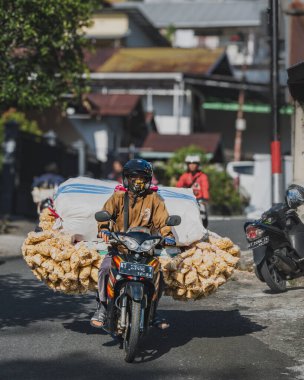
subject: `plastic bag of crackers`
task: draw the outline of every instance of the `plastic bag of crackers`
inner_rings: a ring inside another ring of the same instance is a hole
[[[45,282],[48,287],[67,294],[78,294],[97,289],[98,271],[103,258],[96,249],[92,249],[84,242],[80,242],[75,245],[71,244],[71,235],[64,234],[54,228],[56,217],[46,209],[40,215],[40,227],[44,230],[38,233],[30,232],[22,247],[22,252],[25,260],[38,279]],[[178,300],[199,299],[209,295],[226,282],[231,275],[239,259],[240,249],[228,238],[223,238],[214,233],[210,233],[206,241],[196,243],[173,258],[169,256],[159,256],[166,285],[166,294]]]
[[[232,274],[239,260],[240,250],[229,238],[223,238],[216,234],[210,233],[206,241],[193,244],[191,248],[186,250],[173,258],[167,257],[160,257],[165,282],[167,286],[166,291],[166,295],[171,295],[174,299],[179,300],[200,299],[209,295],[226,282]]]
[[[76,294],[85,293],[89,290],[97,290],[98,270],[103,259],[96,249],[88,248],[85,242],[80,242],[74,245],[72,242],[71,235],[64,234],[57,230],[52,229],[55,221],[55,217],[48,209],[44,209],[40,216],[40,226],[43,231],[39,232],[30,232],[27,237],[22,246],[23,257],[38,279],[45,282],[47,286],[54,290],[63,292],[67,294]]]

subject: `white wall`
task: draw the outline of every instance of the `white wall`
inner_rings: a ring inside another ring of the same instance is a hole
[[[256,218],[260,217],[262,213],[271,207],[272,203],[272,185],[271,162],[271,156],[268,154],[255,154],[254,157],[254,183],[251,195],[250,204],[247,215],[247,218]],[[284,186],[283,193],[292,182],[292,171],[293,161],[291,156],[284,156],[283,159]]]
[[[182,101],[184,105],[176,108],[174,108],[174,97],[171,95],[152,95],[150,103],[150,107],[152,104],[152,108],[155,115],[155,119],[159,134],[191,134],[191,98],[184,95],[182,100],[182,97],[179,97],[179,105]],[[144,109],[148,110],[147,109],[147,98],[143,96],[143,101]]]
[[[115,150],[121,145],[122,135],[122,119],[117,117],[107,117],[101,120],[81,119],[71,119],[71,121],[90,149],[97,157],[97,158],[103,162],[105,162],[107,158],[108,150]]]
[[[178,120],[176,117],[172,116],[155,116],[156,126],[157,124],[158,132],[161,134],[182,134],[186,135],[191,133],[190,124],[191,121],[189,117],[180,117],[179,122],[179,126],[178,124]]]
[[[174,39],[173,44],[174,47],[186,48],[190,48],[197,47],[199,42],[198,38],[195,34],[193,30],[189,29],[190,30],[177,30],[174,35]]]

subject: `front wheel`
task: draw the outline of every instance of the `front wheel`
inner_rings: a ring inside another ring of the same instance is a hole
[[[264,261],[261,267],[261,274],[266,283],[272,291],[276,293],[280,293],[286,291],[286,281],[280,274],[278,270],[275,265],[267,260],[264,260]]]
[[[134,361],[136,353],[136,351],[140,336],[140,325],[141,307],[141,303],[133,300],[128,300],[126,320],[127,318],[127,327],[124,340],[125,360],[126,362],[130,363]]]

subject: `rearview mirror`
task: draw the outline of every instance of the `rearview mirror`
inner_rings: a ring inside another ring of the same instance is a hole
[[[181,217],[177,215],[173,215],[169,216],[166,222],[166,225],[169,226],[176,226],[180,225],[181,221]]]
[[[103,222],[110,221],[111,219],[111,215],[106,211],[99,211],[95,213],[95,218],[97,222]]]

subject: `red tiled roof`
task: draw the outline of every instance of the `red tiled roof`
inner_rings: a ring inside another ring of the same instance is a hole
[[[166,135],[154,133],[150,133],[147,137],[141,149],[148,151],[163,152],[173,152],[180,148],[185,147],[191,145],[195,145],[201,148],[207,153],[215,153],[220,143],[221,139],[221,135],[218,133],[198,133],[187,135]]]
[[[121,94],[117,94],[113,95],[109,94],[89,93],[83,99],[88,101],[91,108],[89,111],[92,114],[97,114],[103,116],[127,116],[131,113],[138,103],[141,97],[137,95]]]

